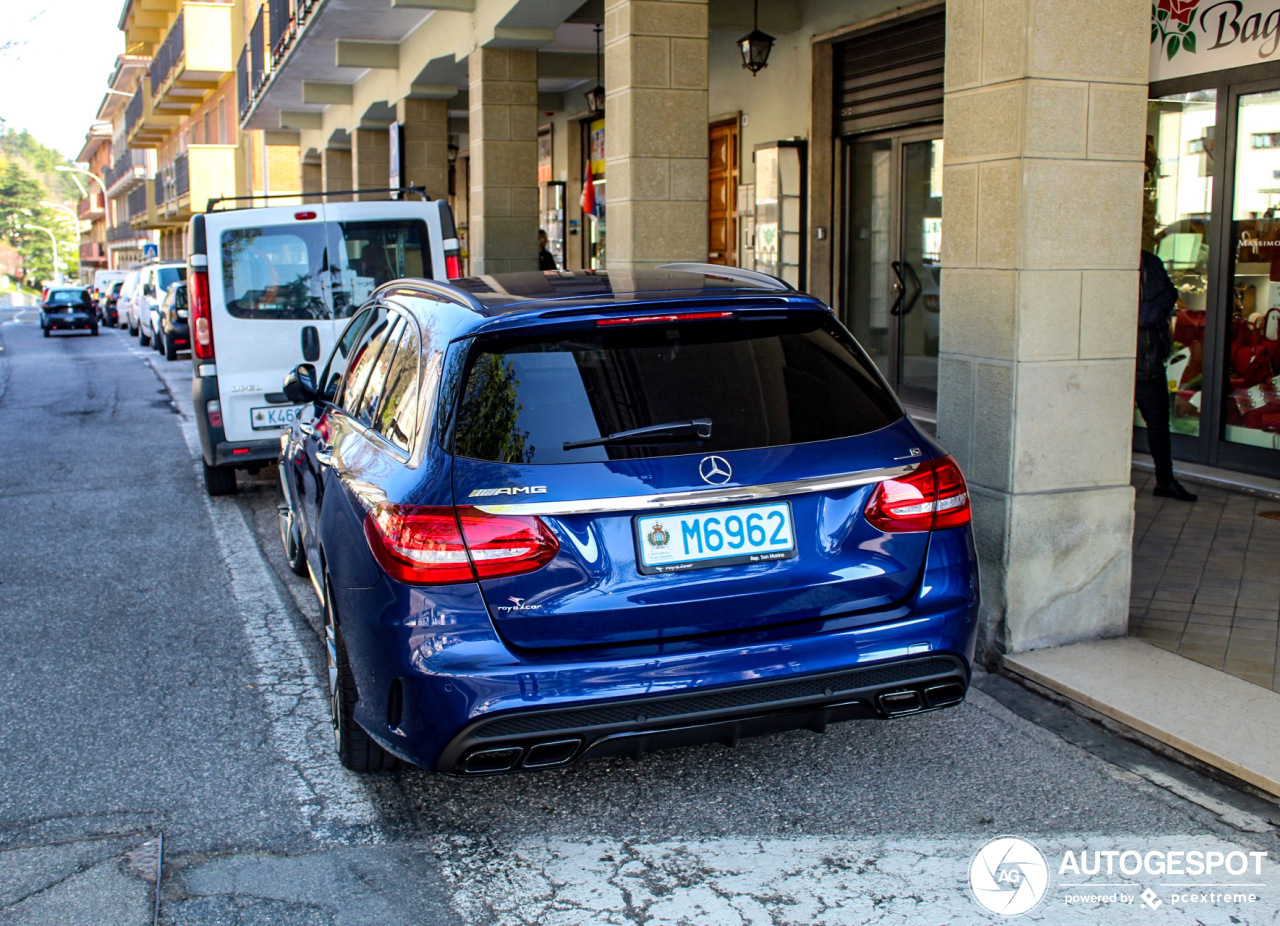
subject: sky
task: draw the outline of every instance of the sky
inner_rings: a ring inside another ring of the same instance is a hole
[[[124,0],[5,0],[4,30],[0,32],[0,45],[11,44],[0,52],[0,116],[10,128],[29,131],[37,140],[74,159],[82,147],[90,125],[94,121],[117,55],[124,51],[124,38],[117,25]]]

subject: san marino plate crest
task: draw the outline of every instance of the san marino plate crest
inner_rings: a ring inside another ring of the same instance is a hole
[[[650,545],[657,548],[665,547],[669,543],[671,536],[669,532],[660,523],[654,525],[646,536],[646,542]]]

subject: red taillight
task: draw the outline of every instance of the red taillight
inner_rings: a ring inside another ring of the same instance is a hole
[[[909,475],[879,483],[867,503],[864,516],[872,526],[887,532],[926,531],[961,526],[970,523],[971,513],[966,483],[953,457],[947,457],[925,462]]]
[[[317,218],[317,213],[313,211],[303,211],[295,213],[295,220],[311,220]]]
[[[719,312],[697,312],[606,318],[597,320],[597,326],[611,326],[654,323],[678,322],[696,320],[721,319],[730,318],[735,314],[731,311],[721,311]]]
[[[544,523],[536,517],[491,515],[470,507],[429,507],[380,505],[365,517],[365,533],[371,549],[381,566],[396,580],[411,584],[449,584],[518,575],[540,569],[558,553],[558,542]]]
[[[462,269],[460,256],[457,251],[451,251],[446,253],[445,260],[447,279],[457,279],[462,277]]]
[[[192,350],[196,358],[202,360],[214,360],[214,348],[208,275],[207,270],[192,270],[189,282],[189,304],[192,333]]]

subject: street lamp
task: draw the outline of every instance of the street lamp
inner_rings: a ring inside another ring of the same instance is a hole
[[[54,278],[54,282],[58,283],[62,282],[56,237],[52,231],[46,227],[29,223],[25,223],[22,227],[25,229],[38,230],[42,231],[49,235],[53,252]]]
[[[66,204],[49,201],[40,201],[40,205],[49,208],[61,210],[67,213],[75,224],[77,232],[81,226],[79,216],[75,209]]]
[[[66,165],[56,165],[55,170],[61,172],[66,172],[74,174],[82,174],[91,177],[98,185],[101,189],[103,194],[105,203],[107,195],[107,191],[103,180],[91,171]]]

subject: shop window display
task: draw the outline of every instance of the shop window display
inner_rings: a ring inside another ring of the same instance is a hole
[[[1233,301],[1226,341],[1226,389],[1223,401],[1223,438],[1230,442],[1280,450],[1280,147],[1252,143],[1260,136],[1270,136],[1280,121],[1280,91],[1242,95],[1239,100],[1234,200],[1231,231],[1234,250]]]
[[[1211,90],[1163,97],[1149,102],[1142,247],[1160,257],[1180,295],[1172,325],[1172,349],[1166,365],[1171,401],[1171,431],[1187,435],[1199,435],[1204,364],[1204,340],[1210,251],[1208,234],[1213,190],[1213,160],[1216,149],[1216,93]],[[1138,414],[1135,423],[1144,424]]]

